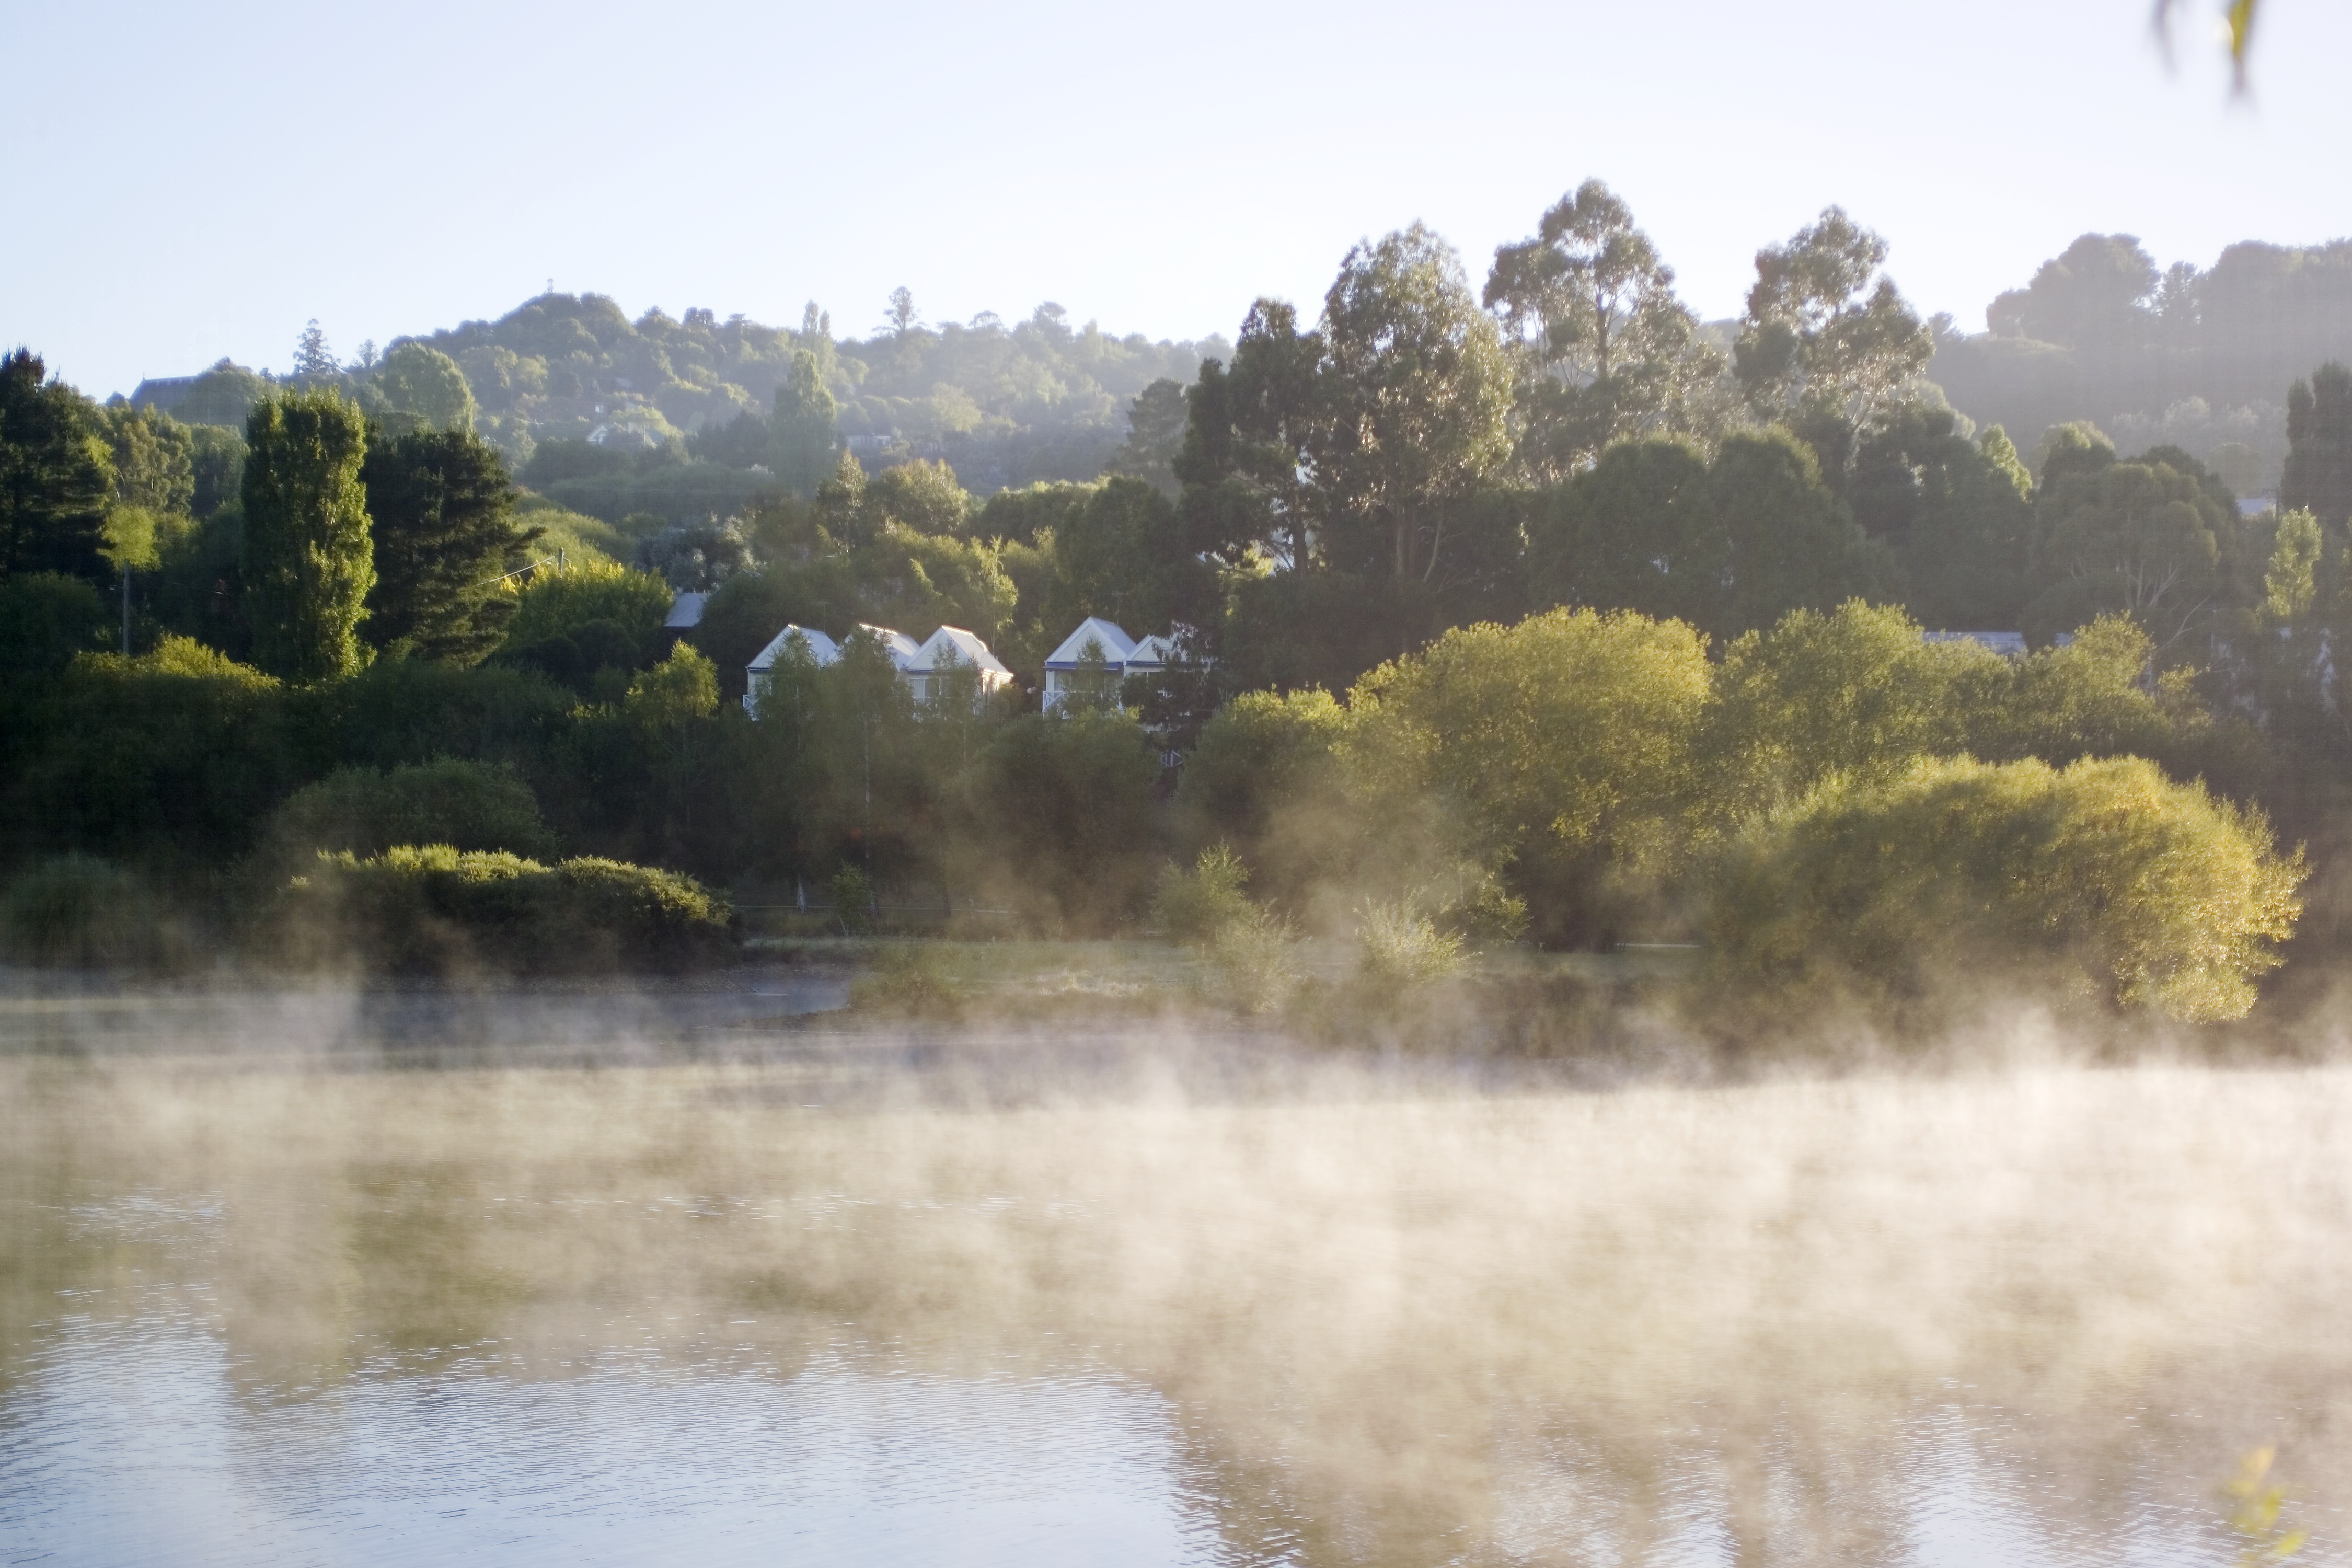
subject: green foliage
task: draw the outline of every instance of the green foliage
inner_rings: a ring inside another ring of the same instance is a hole
[[[872,883],[863,868],[851,864],[844,864],[830,879],[826,888],[836,921],[844,935],[859,935],[870,931],[874,921],[874,895]]]
[[[551,763],[551,750],[566,731],[575,696],[536,672],[490,666],[466,667],[417,659],[382,659],[346,680],[304,689],[292,697],[290,720],[313,777],[343,764],[383,770],[424,763],[447,756],[533,769]],[[569,790],[551,798],[568,799]]]
[[[368,596],[368,639],[381,649],[405,641],[420,658],[472,662],[499,646],[518,601],[506,588],[505,574],[521,567],[539,533],[515,517],[507,469],[496,449],[464,429],[418,431],[370,444],[361,472],[372,529],[375,583]]]
[[[264,837],[286,864],[296,864],[320,851],[373,857],[402,845],[438,842],[463,851],[503,850],[528,857],[544,857],[556,847],[529,784],[510,771],[474,762],[445,758],[381,773],[366,768],[342,768],[295,793],[275,814]]]
[[[1174,941],[1197,943],[1209,940],[1229,922],[1248,918],[1254,908],[1244,890],[1250,874],[1246,866],[1228,847],[1221,844],[1202,851],[1190,871],[1171,864],[1163,868],[1152,899],[1151,921]]]
[[[2311,612],[2317,595],[2317,570],[2322,553],[2322,530],[2317,519],[2308,510],[2298,509],[2286,511],[2280,519],[2273,551],[2264,574],[2264,615],[2274,626],[2290,626],[2304,620]]]
[[[461,368],[450,356],[421,342],[407,341],[394,345],[373,374],[373,384],[392,411],[412,416],[428,429],[441,432],[472,433],[477,409],[475,397]]]
[[[275,389],[268,378],[224,359],[199,376],[172,409],[173,416],[185,424],[242,431],[257,405],[274,395]]]
[[[1748,632],[1727,648],[1709,699],[1702,749],[1713,800],[1707,816],[1715,821],[1801,795],[1834,772],[1902,766],[1919,756],[1961,751],[1980,738],[1972,721],[2002,704],[2014,672],[2001,657],[1973,642],[1926,643],[1916,624],[1898,609],[1850,601],[1830,613],[1793,611],[1769,632]]]
[[[2341,531],[2352,522],[2352,370],[2332,360],[2290,387],[2287,403],[2288,450],[2280,486],[2280,504],[2284,509],[2310,510],[2325,526]]]
[[[1349,694],[1352,721],[1340,747],[1354,788],[1386,802],[1433,802],[1458,854],[1492,868],[1541,847],[1606,848],[1637,857],[1653,839],[1658,814],[1692,791],[1692,746],[1709,687],[1704,641],[1686,626],[1619,612],[1556,610],[1508,628],[1485,625],[1451,631],[1420,655],[1384,665]]]
[[[592,623],[608,623],[623,628],[635,648],[644,649],[661,627],[676,597],[665,580],[655,574],[609,562],[570,561],[562,570],[540,567],[514,595],[514,611],[506,622],[504,648],[518,651],[556,637],[566,637]]]
[[[0,583],[0,686],[26,683],[60,673],[77,654],[104,652],[114,640],[117,624],[104,595],[85,579],[50,573],[23,573]]]
[[[793,351],[789,371],[774,392],[768,458],[778,483],[793,495],[811,496],[831,471],[837,442],[838,405],[832,392],[824,385],[818,356],[805,348]]]
[[[1851,472],[1837,477],[1864,532],[1888,545],[1911,613],[1925,625],[1944,629],[2014,629],[2027,593],[2025,571],[2032,533],[2031,483],[2004,433],[1995,426],[1974,444],[1960,435],[1952,411],[1912,401],[1862,433]]]
[[[1696,447],[1670,438],[1622,443],[1565,485],[1539,494],[1529,523],[1528,574],[1538,604],[1569,604],[1684,619],[1715,635],[1727,636],[1772,622],[1794,607],[1826,607],[1894,574],[1884,548],[1865,539],[1842,500],[1823,480],[1814,453],[1783,430],[1728,437],[1710,465]]]
[[[2023,627],[2040,639],[2109,611],[2127,615],[2151,633],[2161,648],[2176,643],[2251,594],[2240,556],[2241,533],[2233,500],[2184,456],[2158,450],[2129,462],[2108,462],[2090,471],[2066,471],[2056,454],[2046,466],[2037,505],[2033,574],[2044,586],[2024,610]]]
[[[163,514],[185,514],[193,511],[196,484],[194,462],[195,439],[190,428],[165,414],[125,405],[100,411],[111,455],[115,499],[119,504]]]
[[[1923,373],[1934,351],[1934,339],[1882,269],[1888,249],[1882,237],[1855,225],[1841,207],[1832,206],[1784,245],[1765,247],[1756,255],[1757,281],[1750,289],[1734,356],[1736,378],[1759,414],[1809,432],[1827,427],[1864,429]],[[1847,452],[1834,449],[1824,454],[1832,466],[1843,466]]]
[[[2174,784],[2144,759],[2084,760],[2060,770],[2033,760],[2000,765],[1957,758],[1920,761],[1890,774],[1836,774],[1802,798],[1752,822],[1727,856],[1702,921],[1715,963],[1732,983],[1800,994],[1843,988],[1867,1000],[1899,1000],[1972,971],[2101,997],[2191,1021],[2243,1016],[2301,909],[2302,854],[2279,858],[2263,816],[2212,796],[2200,784]]]
[[[1180,489],[1172,468],[1187,432],[1189,414],[1185,386],[1174,379],[1163,377],[1146,386],[1129,405],[1129,437],[1106,465],[1105,473],[1141,479],[1172,500]]]
[[[1621,439],[1669,430],[1706,433],[1713,423],[1707,395],[1723,373],[1723,355],[1699,334],[1697,317],[1673,294],[1673,277],[1623,202],[1598,180],[1589,180],[1546,212],[1535,237],[1498,248],[1485,290],[1485,304],[1499,312],[1519,360],[1519,465],[1530,477],[1555,483],[1588,465]]]
[[[1274,1011],[1293,993],[1301,979],[1297,932],[1291,923],[1270,909],[1258,907],[1217,927],[1205,949],[1211,968],[1227,998],[1243,1013],[1255,1015]]]
[[[245,611],[253,629],[256,660],[267,670],[304,682],[348,674],[362,661],[357,633],[375,576],[366,491],[360,479],[367,438],[359,406],[332,390],[286,393],[257,405],[247,424],[248,456],[243,477]]]
[[[210,518],[226,506],[236,504],[241,494],[243,471],[248,450],[241,434],[244,422],[241,417],[234,429],[202,424],[187,426],[191,441],[190,458],[192,483],[190,511],[199,519]]]
[[[1417,226],[1351,249],[1325,300],[1318,413],[1306,444],[1322,499],[1323,549],[1339,563],[1402,578],[1433,579],[1444,557],[1448,514],[1509,452],[1510,370],[1496,327],[1467,287],[1457,255],[1437,236]]]
[[[0,898],[0,952],[12,962],[47,969],[121,971],[163,969],[184,954],[185,942],[142,881],[127,868],[80,854],[71,854],[38,864],[16,877]]]
[[[56,573],[100,580],[108,574],[100,555],[101,533],[113,488],[110,451],[97,408],[73,389],[47,375],[43,362],[28,350],[19,349],[0,357],[0,584],[21,573]]]
[[[1057,579],[1048,595],[1050,625],[1074,625],[1091,616],[1099,616],[1133,629],[1159,630],[1178,625],[1213,625],[1218,608],[1214,572],[1191,549],[1175,507],[1159,490],[1138,479],[1110,479],[1063,518],[1051,538]]]
[[[1069,931],[1103,931],[1138,912],[1147,899],[1160,839],[1150,794],[1160,771],[1153,741],[1131,717],[1115,710],[1062,715],[1024,714],[999,726],[975,761],[968,791],[973,840],[958,851],[967,861],[967,877],[1052,926]]]
[[[20,759],[10,772],[5,818],[20,848],[38,851],[77,847],[118,858],[224,859],[245,851],[257,825],[296,781],[299,760],[285,733],[279,682],[187,639],[167,637],[149,655],[85,654],[76,658],[60,680],[29,702],[14,727]]]
[[[1331,822],[1339,777],[1336,752],[1348,725],[1348,712],[1327,692],[1317,689],[1284,694],[1265,690],[1243,692],[1217,710],[1203,730],[1183,773],[1176,803],[1189,836],[1197,844],[1233,844],[1254,868],[1262,885],[1285,900],[1297,896],[1320,868],[1318,844],[1329,837],[1317,830]]]
[[[863,500],[875,527],[887,521],[922,534],[938,535],[963,533],[971,512],[971,500],[958,482],[954,470],[944,462],[919,459],[886,468],[867,483]]]
[[[1461,935],[1439,931],[1433,921],[1401,901],[1374,901],[1361,907],[1356,930],[1359,980],[1380,997],[1393,998],[1452,978],[1461,973],[1466,960]]]
[[[636,970],[677,971],[716,962],[727,955],[732,912],[727,902],[688,876],[605,859],[575,858],[550,867],[505,852],[465,852],[439,844],[395,847],[379,856],[323,855],[281,889],[257,932],[262,955],[299,967],[353,967],[392,973],[509,973],[597,974]]]

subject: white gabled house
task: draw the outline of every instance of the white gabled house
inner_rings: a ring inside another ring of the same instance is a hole
[[[894,629],[861,623],[856,629],[870,633],[879,639],[896,668],[904,676],[920,652],[920,646],[914,639]]]
[[[1012,682],[1012,674],[976,635],[961,628],[941,626],[899,667],[903,677],[908,680],[915,701],[920,703],[945,693],[944,677],[950,671],[967,668],[977,672],[976,701],[984,701],[990,693]]]
[[[839,662],[840,651],[834,640],[823,631],[789,624],[747,665],[747,689],[742,700],[746,712],[756,719],[759,715],[759,703],[772,687],[775,664],[782,658],[790,639],[795,637],[803,637],[814,662],[820,668]]]
[[[1172,637],[1153,634],[1136,640],[1113,621],[1089,616],[1045,660],[1043,706],[1047,712],[1062,707],[1077,689],[1090,648],[1099,650],[1104,673],[1115,693],[1127,676],[1159,672],[1178,652]]]
[[[951,669],[972,668],[978,674],[978,696],[982,699],[1012,680],[1013,676],[981,638],[964,629],[942,626],[921,644],[898,630],[861,623],[858,629],[875,636],[919,704],[934,695],[935,684]],[[748,664],[744,710],[756,718],[760,700],[772,686],[774,668],[793,636],[803,638],[818,668],[837,664],[843,655],[839,645],[823,631],[789,624]]]

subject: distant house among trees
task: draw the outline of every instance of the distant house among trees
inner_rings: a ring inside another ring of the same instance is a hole
[[[1118,623],[1089,616],[1045,660],[1044,709],[1052,712],[1097,683],[1115,695],[1128,676],[1161,672],[1176,650],[1171,638],[1157,634],[1133,639]]]
[[[788,624],[748,664],[746,691],[742,700],[745,711],[756,720],[760,715],[760,703],[772,688],[774,668],[784,654],[793,637],[803,637],[814,666],[824,668],[840,661],[840,648],[832,637],[821,630]]]
[[[1013,675],[979,637],[962,628],[942,626],[921,644],[896,629],[861,624],[858,629],[877,637],[917,703],[947,698],[956,671],[972,670],[975,702],[1012,682]],[[757,718],[760,702],[773,685],[775,668],[794,636],[803,638],[815,665],[822,668],[840,662],[841,647],[824,632],[788,624],[748,665],[744,710]]]

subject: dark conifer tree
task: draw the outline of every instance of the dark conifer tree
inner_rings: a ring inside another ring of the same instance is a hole
[[[524,563],[524,552],[543,531],[519,523],[513,510],[515,491],[499,451],[469,432],[426,430],[371,441],[362,472],[373,529],[376,581],[369,598],[368,638],[381,647],[406,638],[420,657],[465,662],[477,661],[499,643],[514,601],[497,590],[495,579]]]

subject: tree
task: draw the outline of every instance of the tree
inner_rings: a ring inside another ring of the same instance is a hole
[[[2342,531],[2352,520],[2352,370],[2332,360],[2316,370],[2307,381],[2297,380],[2289,390],[2287,415],[2288,448],[2280,488],[2280,507],[2310,510],[2327,528]]]
[[[898,522],[919,532],[935,535],[963,534],[973,509],[971,496],[962,489],[952,468],[943,461],[918,459],[887,468],[867,483],[864,505],[879,519]]]
[[[1599,180],[1589,180],[1544,213],[1537,237],[1498,248],[1483,296],[1486,308],[1498,311],[1517,350],[1520,369],[1520,463],[1536,479],[1555,480],[1591,462],[1611,444],[1632,434],[1688,426],[1687,408],[1722,373],[1721,355],[1697,335],[1698,320],[1673,293],[1674,272],[1661,262],[1649,237],[1633,226],[1631,210]]]
[[[1782,431],[1735,436],[1725,440],[1710,470],[1709,484],[1717,525],[1721,531],[1725,566],[1723,605],[1705,628],[1724,636],[1774,623],[1792,608],[1826,608],[1850,596],[1885,589],[1893,574],[1884,548],[1865,539],[1845,506],[1823,481],[1812,449]]]
[[[1714,507],[1707,458],[1697,447],[1677,438],[1660,437],[1624,441],[1604,450],[1591,468],[1540,493],[1528,526],[1528,574],[1533,606],[1561,605],[1634,611],[1707,626],[1717,624],[1728,552]]]
[[[241,485],[245,516],[245,610],[253,629],[256,661],[265,669],[295,680],[316,681],[347,675],[362,663],[356,632],[375,579],[366,491],[360,479],[367,445],[364,421],[357,405],[331,389],[284,393],[257,405],[247,423],[248,455]]]
[[[1746,984],[1906,1000],[1934,984],[1978,974],[1990,963],[2019,980],[2042,979],[2054,994],[2092,994],[2192,1022],[2243,1016],[2257,998],[2252,980],[2275,966],[2302,908],[2303,856],[2279,857],[2266,818],[2210,794],[2201,783],[2177,784],[2141,757],[2081,761],[2060,771],[2034,759],[1997,765],[1965,757],[1917,761],[1895,774],[1849,775],[1749,824],[1711,889],[1701,929],[1724,976]]]
[[[107,575],[100,551],[113,476],[97,411],[79,393],[47,374],[43,361],[25,348],[0,357],[0,583],[21,572],[56,572],[100,581]]]
[[[1350,692],[1351,726],[1339,747],[1353,790],[1383,826],[1381,843],[1370,847],[1390,878],[1413,882],[1453,869],[1421,859],[1433,847],[1487,876],[1507,872],[1541,900],[1554,941],[1604,937],[1615,922],[1600,894],[1609,872],[1662,864],[1681,839],[1667,825],[1695,787],[1692,747],[1710,683],[1704,640],[1687,625],[1626,613],[1558,609],[1507,628],[1486,625],[1451,630],[1423,652],[1375,669]]]
[[[393,346],[375,373],[374,384],[393,411],[411,416],[430,428],[446,431],[472,431],[477,411],[473,394],[461,368],[446,354],[416,342],[404,342]]]
[[[893,289],[889,297],[887,321],[896,336],[902,338],[907,336],[919,324],[920,319],[909,289],[902,285]]]
[[[101,411],[112,457],[115,500],[121,504],[161,514],[189,514],[193,510],[196,487],[194,438],[188,426],[156,410],[122,405]]]
[[[1916,402],[1901,405],[1860,438],[1851,471],[1834,476],[1865,534],[1888,545],[1901,574],[1906,603],[1926,626],[1940,628],[2013,628],[2025,595],[2025,569],[2032,531],[2032,483],[2005,433],[1993,426],[1974,444],[1958,433],[1957,416],[1949,410]]]
[[[2035,581],[2047,584],[2026,608],[2026,628],[2038,637],[2082,625],[2102,611],[2123,612],[2146,629],[2162,649],[2236,601],[2239,533],[2234,504],[2184,456],[2158,450],[2131,462],[2110,462],[2090,472],[2060,473],[2054,483],[2046,477],[2036,504]]]
[[[237,365],[225,358],[199,375],[173,407],[173,416],[189,425],[218,426],[233,430],[242,430],[254,406],[273,391],[268,377]]]
[[[368,597],[369,640],[381,648],[406,638],[420,657],[473,663],[499,644],[516,603],[500,578],[524,564],[524,552],[542,531],[519,523],[513,510],[515,492],[500,454],[469,432],[423,430],[370,444],[361,472],[372,528],[375,584]]]
[[[1790,425],[1816,447],[1827,467],[1843,468],[1850,457],[1852,437],[1891,405],[1904,388],[1922,373],[1934,352],[1934,338],[1881,269],[1887,253],[1886,243],[1833,205],[1784,245],[1761,249],[1734,355],[1734,371],[1751,405],[1761,416]]]
[[[834,471],[838,406],[832,394],[824,384],[816,354],[808,349],[794,350],[787,376],[775,391],[770,429],[770,466],[779,483],[790,494],[812,496]]]
[[[2025,289],[2003,292],[1988,308],[1988,324],[1996,335],[2021,336],[2055,344],[2107,352],[2139,346],[2149,339],[2156,318],[2152,303],[2164,281],[2152,259],[2135,236],[2084,234],[2059,257],[2043,263]],[[2173,282],[2175,313],[2182,307],[2180,297],[2189,279]]]
[[[1316,520],[1314,493],[1305,476],[1319,407],[1322,335],[1297,331],[1296,309],[1284,300],[1255,300],[1244,323],[1229,373],[1213,359],[1204,362],[1187,396],[1187,428],[1171,468],[1181,487],[1185,524],[1197,550],[1223,564],[1238,564],[1261,550],[1294,570],[1307,567]]]
[[[1417,223],[1407,230],[1352,247],[1327,296],[1321,326],[1324,389],[1307,445],[1334,558],[1360,571],[1434,584],[1446,560],[1448,524],[1460,521],[1461,504],[1508,453],[1509,371],[1497,330],[1472,296],[1455,252],[1434,234]]]
[[[1053,607],[1055,624],[1068,625],[1097,614],[1143,635],[1181,625],[1202,628],[1213,622],[1217,606],[1215,574],[1188,545],[1176,509],[1157,490],[1141,480],[1121,477],[1108,480],[1055,530],[1052,544],[1058,575]]]
[[[294,356],[292,377],[299,382],[332,382],[340,379],[341,366],[331,349],[319,321],[314,318],[308,321],[299,339]]]
[[[1182,447],[1188,426],[1188,398],[1183,384],[1165,376],[1152,382],[1129,403],[1129,436],[1105,469],[1107,474],[1120,474],[1148,481],[1172,499],[1180,489],[1173,465]]]

